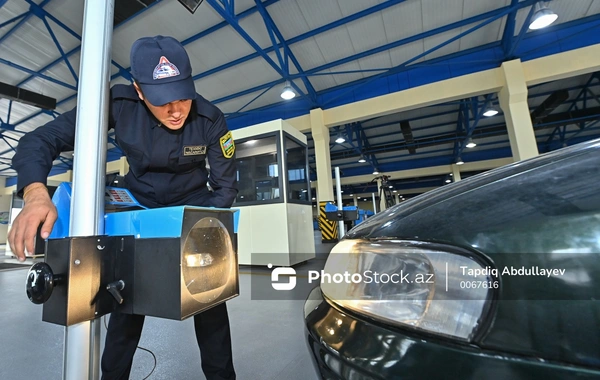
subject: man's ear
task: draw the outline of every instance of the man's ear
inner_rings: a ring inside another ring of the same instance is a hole
[[[139,98],[140,98],[143,102],[144,98],[143,94],[140,88],[136,82],[133,83],[135,89],[137,93]]]

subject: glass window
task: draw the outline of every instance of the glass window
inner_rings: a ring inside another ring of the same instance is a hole
[[[254,138],[246,141],[236,142],[236,156],[237,174],[239,191],[236,200],[236,204],[241,204],[251,202],[258,203],[275,200],[281,200],[280,187],[281,189],[279,170],[277,143],[277,136],[272,135],[261,138]]]
[[[309,179],[307,171],[307,146],[286,135],[285,138],[285,142],[287,177],[288,185],[287,183],[288,201],[293,202],[308,202],[311,200]]]

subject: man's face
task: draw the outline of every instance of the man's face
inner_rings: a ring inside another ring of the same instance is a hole
[[[171,130],[177,130],[182,128],[190,112],[191,108],[192,100],[188,99],[179,100],[160,106],[156,106],[150,103],[144,96],[137,84],[134,85],[139,97],[146,105],[151,112],[162,125]]]

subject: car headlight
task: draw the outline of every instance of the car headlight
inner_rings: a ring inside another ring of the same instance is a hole
[[[345,240],[336,245],[332,250],[320,277],[322,292],[327,298],[343,307],[376,319],[433,333],[445,335],[469,341],[477,331],[488,311],[494,293],[499,286],[498,280],[484,264],[470,252],[449,246],[410,241],[390,240],[381,241]]]

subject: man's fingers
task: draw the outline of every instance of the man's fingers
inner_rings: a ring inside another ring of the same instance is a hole
[[[57,217],[56,213],[50,212],[46,218],[46,219],[43,224],[41,230],[41,237],[46,240],[49,236],[52,230],[54,224],[57,218]]]
[[[34,252],[34,244],[35,238],[37,234],[37,228],[32,228],[32,225],[28,225],[23,235],[23,240],[25,244],[25,253],[33,254]]]
[[[13,235],[12,243],[10,244],[12,253],[17,257],[19,261],[24,261],[25,257],[23,249],[23,245],[22,230],[19,229],[17,224],[10,230]]]

